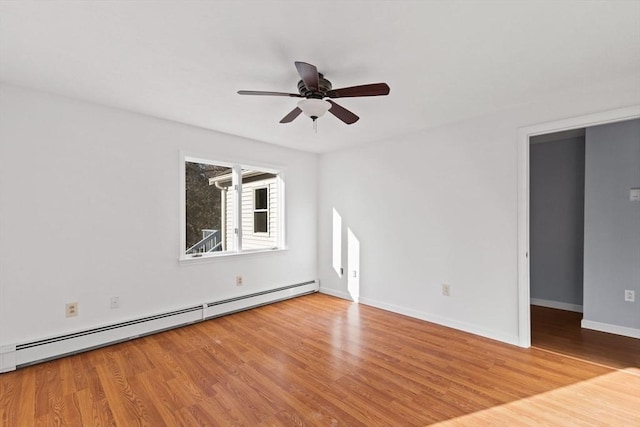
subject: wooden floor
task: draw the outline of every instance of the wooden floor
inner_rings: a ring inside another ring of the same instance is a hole
[[[320,294],[314,294],[65,358],[0,375],[0,419],[4,426],[57,425],[80,426],[197,426],[270,426],[274,425],[361,426],[479,425],[640,426],[640,370],[632,366],[619,370],[534,348],[523,349]]]
[[[581,328],[582,313],[568,311],[536,306],[531,306],[532,347],[556,352],[613,368],[622,369],[630,367],[640,367],[640,339],[638,339]]]

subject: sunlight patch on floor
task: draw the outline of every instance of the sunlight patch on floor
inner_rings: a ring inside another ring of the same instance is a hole
[[[451,426],[488,425],[529,425],[533,426],[546,425],[579,426],[605,425],[618,426],[640,426],[640,369],[628,368],[526,398],[459,417],[435,425],[440,427]]]

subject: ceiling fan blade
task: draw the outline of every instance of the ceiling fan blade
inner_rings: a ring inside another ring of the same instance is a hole
[[[288,123],[292,122],[295,118],[302,113],[302,110],[297,107],[293,110],[282,119],[281,119],[279,123]]]
[[[289,93],[277,92],[261,91],[257,91],[241,90],[237,92],[237,93],[241,95],[257,95],[276,96],[297,97],[302,97],[301,95],[297,94]]]
[[[388,95],[390,91],[389,86],[385,83],[376,83],[372,84],[368,84],[350,87],[331,90],[326,93],[326,96],[330,98],[359,97]]]
[[[328,111],[345,123],[349,125],[354,123],[359,120],[359,117],[350,111],[330,100],[326,100],[333,106]]]
[[[319,79],[318,72],[316,66],[304,62],[300,62],[296,61],[295,65],[298,72],[307,89],[311,91],[317,91],[319,87]]]

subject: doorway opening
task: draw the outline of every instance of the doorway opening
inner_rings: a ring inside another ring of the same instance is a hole
[[[625,324],[626,318],[617,313],[634,309],[618,299],[617,293],[626,294],[625,288],[635,283],[637,260],[618,261],[626,253],[638,253],[638,236],[633,236],[631,245],[621,245],[629,227],[633,228],[638,219],[636,209],[623,196],[628,187],[638,186],[639,128],[640,107],[633,107],[520,129],[519,135],[519,276],[520,344],[567,355],[616,368],[640,365],[640,333],[636,319]],[[583,319],[583,295],[588,308]],[[585,144],[585,127],[588,135],[589,144]],[[585,191],[589,207],[585,210]],[[612,279],[621,270],[618,280]]]
[[[585,128],[640,118],[640,105],[626,108],[614,110],[521,128],[518,131],[518,139],[517,143],[518,153],[518,253],[519,343],[521,347],[531,347],[531,297],[530,278],[531,272],[530,267],[530,222],[531,218],[530,205],[530,150],[531,138],[554,133],[569,131],[574,131]]]

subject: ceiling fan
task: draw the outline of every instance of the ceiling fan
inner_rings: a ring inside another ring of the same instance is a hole
[[[360,117],[331,100],[325,100],[325,98],[334,99],[338,98],[372,96],[389,95],[390,87],[385,83],[378,83],[355,86],[337,89],[332,89],[331,82],[318,72],[316,66],[303,62],[294,62],[301,79],[298,83],[298,93],[291,93],[241,90],[237,93],[241,95],[253,95],[282,96],[300,98],[305,98],[298,102],[298,106],[280,120],[280,123],[290,123],[303,112],[315,122],[320,117],[328,111],[342,121],[349,125],[355,123]]]

